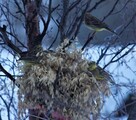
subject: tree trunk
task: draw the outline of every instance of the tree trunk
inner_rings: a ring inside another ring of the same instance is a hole
[[[39,22],[38,9],[39,5],[38,7],[36,1],[28,0],[26,0],[26,4],[25,8],[26,14],[26,27],[27,41],[28,51],[26,53],[28,54],[24,54],[27,56],[22,56],[27,58],[28,56],[29,58],[31,57],[33,61],[33,56],[35,56],[37,52],[39,52],[41,48],[41,40],[37,39],[40,34]],[[29,120],[41,120],[46,117],[45,116],[45,115],[41,113],[40,113],[39,109],[29,109],[29,115],[30,113]]]

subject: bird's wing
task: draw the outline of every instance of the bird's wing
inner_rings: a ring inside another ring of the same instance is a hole
[[[89,14],[86,14],[85,17],[85,21],[87,25],[91,25],[89,24],[96,26],[97,27],[98,26],[100,28],[107,28],[108,26],[108,25],[101,21],[97,18]]]
[[[101,21],[97,18],[93,16],[95,19],[92,19],[91,21],[95,26],[99,26],[99,28],[108,28],[108,25],[105,23]]]

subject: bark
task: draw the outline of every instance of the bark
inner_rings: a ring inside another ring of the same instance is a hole
[[[26,5],[26,31],[28,44],[26,45],[28,45],[28,49],[29,51],[33,51],[35,47],[36,49],[37,45],[36,43],[38,43],[38,45],[42,44],[39,42],[42,42],[37,40],[36,42],[37,35],[38,36],[40,34],[39,25],[39,20],[37,8],[35,1],[30,2],[28,1]]]
[[[26,0],[25,8],[26,18],[26,27],[27,41],[28,51],[23,53],[21,57],[23,57],[27,59],[27,57],[32,58],[36,55],[36,53],[40,51],[42,49],[41,46],[42,39],[39,38],[40,34],[39,22],[38,7],[41,7],[34,1],[30,0]],[[45,118],[45,116],[42,112],[41,114],[39,109],[29,109],[29,115],[30,113],[29,120],[41,120]]]

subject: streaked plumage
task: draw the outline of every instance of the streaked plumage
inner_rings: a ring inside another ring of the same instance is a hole
[[[86,12],[84,17],[84,21],[88,28],[96,31],[100,31],[107,30],[117,35],[117,33],[116,33],[112,30],[109,28],[107,24],[101,21],[97,18],[91,15],[90,13]]]

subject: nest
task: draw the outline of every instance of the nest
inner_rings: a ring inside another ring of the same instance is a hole
[[[46,110],[44,111],[51,110],[58,110],[65,116],[70,116],[71,120],[89,120],[90,113],[93,113],[94,116],[98,116],[100,108],[102,105],[101,95],[106,95],[106,97],[109,93],[109,88],[108,81],[110,78],[108,74],[103,70],[98,67],[91,69],[93,64],[91,66],[90,62],[82,58],[82,55],[78,52],[69,53],[57,52],[40,52],[36,54],[37,58],[37,62],[33,62],[29,63],[29,65],[26,63],[23,64],[23,77],[22,77],[17,81],[20,85],[20,89],[19,90],[20,96],[22,96],[19,102],[20,102],[21,106],[24,106],[21,108],[26,108],[33,109],[37,104],[44,105],[44,106]],[[95,72],[95,70],[99,70],[97,69],[101,70],[101,76],[103,76],[103,78],[98,80],[98,76]]]

